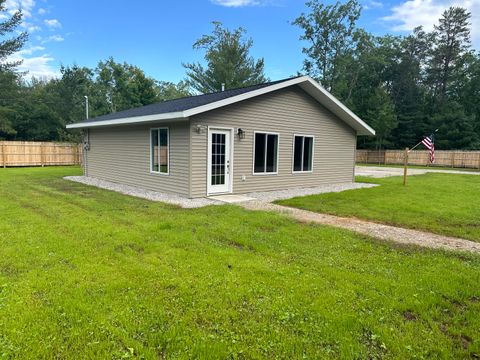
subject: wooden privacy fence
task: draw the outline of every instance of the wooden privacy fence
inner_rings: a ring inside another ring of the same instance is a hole
[[[78,144],[72,143],[40,142],[14,141],[0,141],[0,167],[8,167],[35,166],[75,165],[82,163],[82,146]]]
[[[430,165],[429,158],[429,152],[425,150],[414,150],[409,153],[409,165],[436,166],[458,168],[469,168],[480,169],[480,151],[467,151],[445,150],[439,150],[435,151],[435,163]],[[356,157],[356,162],[359,164],[373,164],[396,165],[403,165],[404,159],[404,150],[357,150]]]

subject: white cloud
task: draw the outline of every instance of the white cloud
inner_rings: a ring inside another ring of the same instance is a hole
[[[37,25],[25,21],[23,22],[22,22],[20,26],[25,29],[28,33],[31,33],[42,30],[41,29],[41,27]]]
[[[41,46],[34,46],[22,50],[9,57],[8,61],[22,61],[22,64],[17,67],[18,71],[22,72],[26,72],[25,79],[31,79],[32,77],[41,78],[54,78],[59,76],[59,72],[53,68],[51,64],[54,60],[54,58],[48,54],[45,53],[34,56],[35,53],[44,51],[46,49]]]
[[[24,18],[28,18],[32,17],[32,11],[35,6],[35,0],[6,0],[5,4],[4,4],[6,9],[9,14],[14,14],[17,10],[21,9],[24,16]]]
[[[438,21],[444,11],[451,6],[463,7],[472,13],[471,24],[471,33],[474,44],[480,45],[480,0],[407,0],[391,8],[391,14],[382,18],[391,24],[391,29],[395,31],[410,31],[414,28],[421,25],[428,31],[432,30],[434,26]]]
[[[32,14],[34,10],[35,6],[35,0],[6,0],[4,4],[6,10],[9,15],[12,15],[19,10],[22,10],[23,15],[23,19],[21,25],[20,23],[21,28],[25,30],[30,33],[36,32],[41,30],[41,27],[39,25],[35,24],[36,20]],[[4,19],[8,17],[6,14],[0,14],[0,19]]]
[[[45,19],[44,22],[49,28],[59,28],[61,27],[61,23],[56,19]]]
[[[23,11],[23,20],[20,27],[30,33],[39,32],[32,36],[24,49],[12,55],[6,60],[7,62],[18,61],[23,61],[18,67],[18,71],[26,73],[24,77],[28,80],[33,77],[42,78],[53,78],[59,76],[58,66],[55,62],[54,57],[48,53],[46,47],[39,45],[51,42],[59,42],[64,41],[63,35],[55,34],[45,37],[41,30],[47,28],[53,30],[61,27],[61,23],[56,19],[42,19],[43,15],[47,14],[49,11],[44,8],[36,9],[36,0],[6,0],[4,4],[8,14],[11,15],[20,9]]]
[[[366,0],[368,1],[364,1],[363,5],[363,9],[367,10],[381,8],[383,7],[383,3],[379,1],[373,0]]]
[[[62,42],[64,41],[64,37],[60,35],[56,34],[51,36],[50,36],[42,41],[42,43],[53,42]]]
[[[218,5],[228,7],[236,7],[255,6],[262,5],[266,3],[266,1],[264,0],[211,0],[212,3]]]
[[[22,58],[23,62],[18,68],[19,71],[23,71],[28,72],[25,76],[25,78],[30,79],[33,77],[40,78],[45,78],[49,79],[54,78],[59,76],[59,72],[57,70],[53,69],[50,63],[55,59],[47,54],[43,54],[35,57],[26,58]]]
[[[31,55],[36,52],[45,50],[45,48],[41,46],[33,46],[31,47],[20,50],[20,51],[16,53],[21,56],[26,55]]]

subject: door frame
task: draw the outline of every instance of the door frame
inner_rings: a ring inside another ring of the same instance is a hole
[[[207,126],[207,175],[206,182],[207,192],[207,196],[214,195],[228,194],[233,192],[233,178],[234,170],[233,172],[234,162],[234,128],[230,127],[218,126]],[[228,189],[226,192],[212,192],[211,185],[210,186],[211,178],[211,133],[215,131],[215,130],[226,131],[230,132],[230,143],[229,145],[230,169]]]

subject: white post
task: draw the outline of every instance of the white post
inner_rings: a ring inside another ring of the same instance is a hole
[[[89,119],[89,105],[88,96],[84,96],[85,100],[86,112],[86,119]]]

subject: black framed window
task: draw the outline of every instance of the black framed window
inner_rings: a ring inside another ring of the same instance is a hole
[[[293,168],[293,172],[308,172],[312,171],[313,163],[313,148],[314,140],[313,136],[306,136],[294,135],[294,145]]]
[[[278,166],[277,162],[278,156],[278,134],[256,132],[254,135],[254,174],[268,174],[277,173]]]

